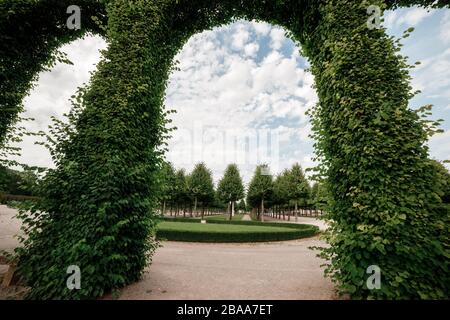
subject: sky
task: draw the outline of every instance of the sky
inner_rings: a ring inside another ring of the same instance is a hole
[[[268,163],[274,175],[298,161],[305,169],[313,166],[313,141],[309,136],[312,127],[305,112],[319,101],[313,88],[314,78],[308,70],[308,61],[299,54],[300,45],[287,38],[282,28],[265,23],[245,21],[237,21],[231,24],[198,34],[192,37],[175,58],[180,69],[171,73],[166,95],[166,108],[177,111],[171,117],[177,129],[170,140],[167,158],[178,168],[192,169],[195,163],[202,161],[212,170],[215,183],[219,180],[227,164],[238,163],[245,182],[249,181],[257,164]],[[422,64],[412,71],[412,86],[423,92],[411,100],[410,107],[415,108],[427,104],[433,104],[433,119],[445,119],[442,129],[446,131],[432,138],[429,143],[431,157],[440,160],[450,159],[450,10],[427,10],[415,7],[386,12],[384,25],[391,36],[400,37],[408,27],[416,27],[411,36],[403,41],[402,54],[406,56],[411,64],[419,60]],[[58,64],[50,71],[41,73],[35,87],[24,101],[25,111],[22,117],[31,117],[36,120],[22,124],[31,131],[48,131],[52,115],[63,120],[63,114],[70,110],[69,98],[75,93],[76,89],[89,81],[90,76],[101,57],[100,50],[107,48],[105,42],[100,37],[90,36],[60,48],[67,54],[73,65]],[[49,152],[42,146],[34,144],[36,138],[26,138],[20,145],[23,149],[20,161],[27,164],[49,167],[53,166]]]

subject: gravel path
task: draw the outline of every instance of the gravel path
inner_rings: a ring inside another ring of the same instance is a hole
[[[16,236],[20,231],[20,223],[18,219],[14,218],[17,212],[17,211],[8,207],[4,205],[0,205],[0,251],[4,250],[11,251],[19,245],[19,241],[17,240]]]
[[[290,223],[305,224],[309,224],[313,225],[318,226],[321,231],[323,231],[327,229],[327,225],[324,221],[317,218],[311,217],[297,217],[297,221],[295,221],[295,217],[291,217],[291,221],[285,220],[279,219],[267,216],[264,216],[264,221],[276,222],[283,223]]]
[[[323,270],[319,267],[323,261],[316,257],[314,252],[307,247],[324,244],[321,240],[313,238],[293,241],[257,244],[212,244],[167,242],[163,243],[164,247],[159,249],[155,255],[153,263],[149,268],[141,281],[125,288],[121,291],[120,299],[212,299],[216,300],[227,299],[252,299],[256,300],[269,299],[336,299],[333,285],[330,280],[323,277]]]
[[[330,280],[323,277],[323,271],[320,266],[323,262],[307,247],[325,244],[316,237],[292,241],[264,243],[228,244],[213,244],[170,242],[164,242],[163,247],[158,249],[154,256],[152,265],[148,268],[142,280],[123,289],[120,295],[120,299],[279,299],[335,299],[334,288]],[[5,206],[0,206],[0,250],[11,250],[18,245],[15,235],[19,232],[20,224],[14,217],[16,211]],[[111,295],[104,298],[111,299]]]

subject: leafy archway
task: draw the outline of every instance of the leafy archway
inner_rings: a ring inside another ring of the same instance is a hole
[[[55,50],[62,44],[82,36],[87,32],[100,33],[108,39],[109,47],[87,87],[81,90],[75,99],[70,125],[60,127],[58,143],[53,154],[57,169],[48,172],[40,188],[42,199],[31,207],[32,219],[27,219],[28,236],[19,252],[19,266],[21,273],[32,287],[30,298],[93,298],[139,279],[157,245],[152,237],[157,220],[158,172],[164,152],[164,140],[167,133],[163,98],[174,55],[192,35],[238,18],[262,20],[286,28],[294,40],[301,43],[304,54],[310,59],[320,101],[312,113],[317,153],[323,164],[321,174],[326,177],[331,201],[328,211],[332,225],[327,237],[331,246],[321,252],[331,261],[327,271],[338,283],[341,289],[357,297],[396,298],[442,298],[449,296],[449,234],[445,223],[449,215],[440,215],[432,208],[437,201],[434,172],[427,158],[426,132],[417,114],[407,108],[411,95],[406,61],[397,55],[398,48],[382,29],[367,29],[367,9],[371,4],[390,9],[400,5],[430,5],[436,1],[416,0],[407,1],[299,0],[133,0],[77,1],[82,9],[82,30],[74,31],[65,28],[66,10],[73,1],[8,0],[0,4],[1,61],[0,104],[2,112],[0,123],[0,137],[4,137],[21,109],[21,102],[37,72],[53,61]],[[67,268],[72,265],[80,266],[83,282],[80,290],[68,290],[66,286]],[[381,290],[368,290],[366,269],[371,265],[380,266],[382,274]],[[435,6],[444,7],[446,0],[436,2]]]

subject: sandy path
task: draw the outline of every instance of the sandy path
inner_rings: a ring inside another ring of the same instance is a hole
[[[293,241],[251,244],[204,244],[198,243],[164,242],[162,248],[158,249],[153,259],[153,263],[148,269],[142,280],[123,289],[119,299],[277,299],[335,299],[333,285],[330,280],[323,277],[323,270],[319,267],[323,261],[316,257],[314,252],[307,247],[318,245],[323,245],[323,241],[313,238]],[[19,244],[15,236],[19,232],[20,224],[18,220],[14,218],[16,211],[5,206],[0,206],[0,250],[11,250]]]
[[[330,280],[323,277],[323,270],[319,267],[322,262],[308,246],[323,245],[323,242],[315,238],[294,241],[258,244],[210,244],[165,242],[163,248],[159,249],[154,257],[154,261],[141,281],[125,288],[121,291],[120,299],[276,299],[335,299],[334,288]]]
[[[16,236],[20,231],[20,223],[18,219],[14,218],[17,212],[17,211],[8,207],[4,205],[0,205],[0,251],[4,250],[11,251],[19,245],[19,241],[17,240]]]

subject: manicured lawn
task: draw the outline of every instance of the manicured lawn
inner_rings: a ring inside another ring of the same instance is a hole
[[[229,214],[224,214],[220,215],[210,216],[205,217],[206,220],[229,220]],[[240,221],[245,216],[242,214],[235,214],[235,215],[232,219],[232,221]]]
[[[213,242],[247,242],[270,241],[276,241],[297,239],[312,236],[318,233],[318,227],[307,225],[285,225],[283,226],[270,224],[266,225],[240,222],[233,223],[232,221],[228,223],[222,220],[218,220],[217,223],[211,221],[205,224],[191,221],[169,221],[165,220],[158,225],[157,237],[160,239],[176,241]]]
[[[165,221],[160,223],[159,228],[167,230],[180,230],[196,232],[226,232],[230,233],[253,232],[281,232],[293,230],[289,228],[265,226],[254,226],[240,225],[218,224],[210,223],[204,224],[198,223],[170,222]]]

